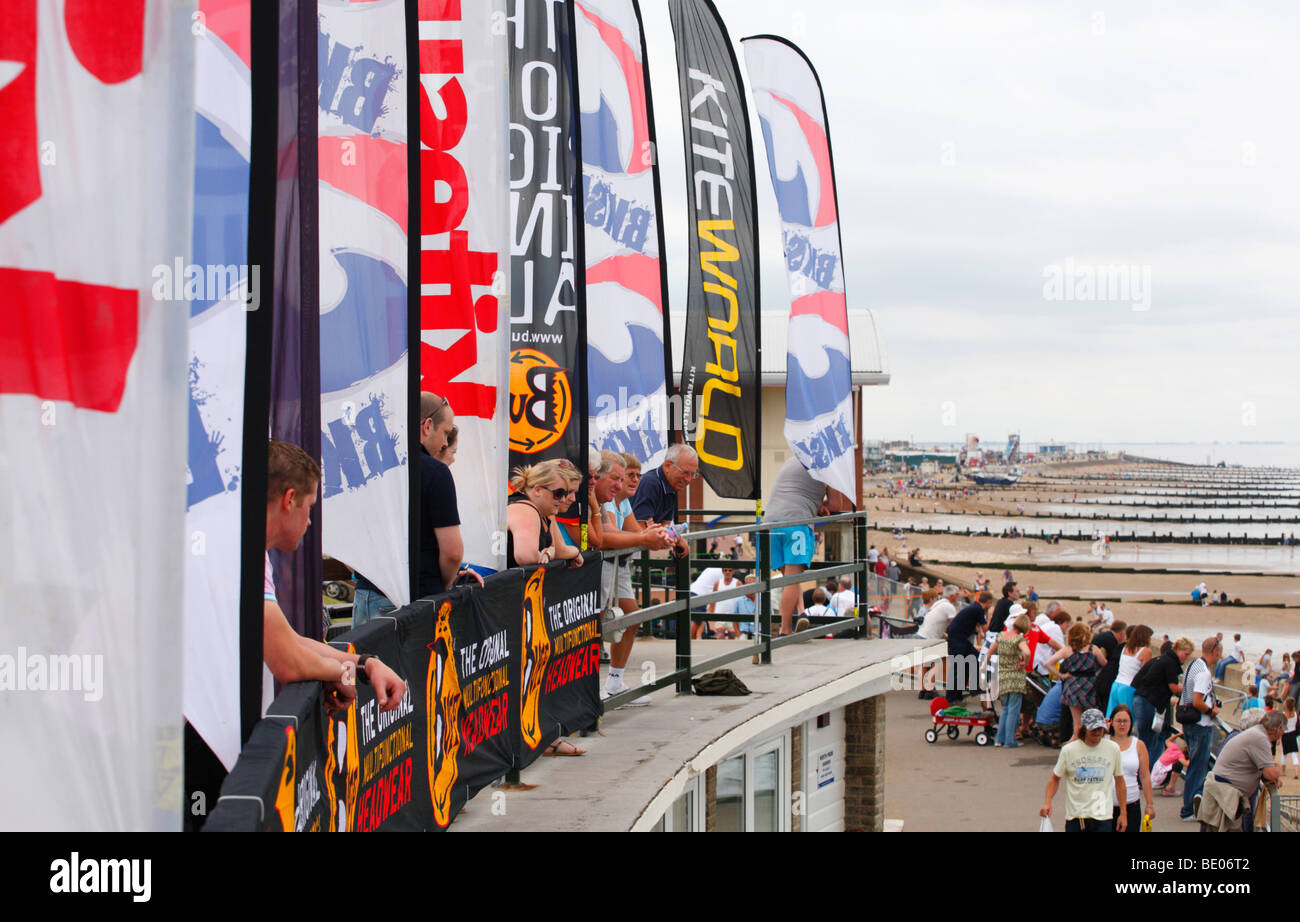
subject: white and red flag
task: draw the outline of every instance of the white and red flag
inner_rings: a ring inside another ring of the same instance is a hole
[[[178,829],[181,809],[181,649],[182,575],[189,544],[185,530],[188,309],[182,304],[154,297],[155,268],[189,254],[193,167],[194,3],[132,0],[5,0],[0,28],[0,479],[0,562],[4,575],[6,611],[0,625],[0,789],[8,791],[3,826],[22,829]]]

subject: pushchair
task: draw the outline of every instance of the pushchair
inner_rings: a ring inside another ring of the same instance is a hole
[[[1072,716],[1069,708],[1061,706],[1062,682],[1054,682],[1034,672],[1026,675],[1027,688],[1026,699],[1035,698],[1031,731],[1033,738],[1048,748],[1059,748],[1063,740],[1070,738],[1073,734]]]

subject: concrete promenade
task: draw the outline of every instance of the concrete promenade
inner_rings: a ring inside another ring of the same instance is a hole
[[[827,710],[888,689],[891,658],[913,653],[913,640],[822,640],[782,647],[774,652],[771,666],[754,666],[748,657],[727,664],[752,691],[750,696],[708,697],[675,694],[670,688],[654,693],[650,706],[622,708],[606,715],[598,735],[570,739],[588,751],[584,757],[540,758],[522,773],[523,782],[538,786],[530,791],[503,791],[493,787],[480,792],[453,824],[452,831],[624,831],[652,826],[681,791],[687,779],[718,761],[732,749]],[[642,668],[664,676],[673,669],[674,641],[643,638],[634,646],[627,684],[639,685]],[[744,641],[694,641],[693,652],[702,660],[745,645]],[[938,655],[942,647],[932,646],[929,655]]]
[[[943,733],[934,745],[924,741],[924,731],[931,726],[928,701],[919,700],[915,691],[893,691],[886,696],[886,743],[885,820],[903,820],[903,832],[1004,831],[1037,832],[1047,780],[1059,752],[1028,740],[1015,750],[977,746],[973,735],[951,740]],[[1178,820],[1181,798],[1165,798],[1156,790],[1154,832],[1198,832],[1199,825]],[[1065,793],[1059,790],[1053,801],[1053,821],[1058,832],[1064,829]]]

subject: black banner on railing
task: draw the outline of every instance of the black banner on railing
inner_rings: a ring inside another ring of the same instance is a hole
[[[204,828],[208,831],[265,830],[444,830],[469,799],[513,767],[525,768],[557,737],[595,725],[599,717],[599,554],[587,553],[584,566],[509,570],[488,579],[484,589],[464,589],[420,601],[341,637],[352,652],[376,654],[407,680],[408,690],[397,708],[382,714],[371,689],[362,683],[353,706],[333,717],[325,715],[321,683],[294,683],[276,698],[223,785],[221,799]]]
[[[416,734],[424,760],[419,774],[423,804],[416,827],[444,829],[469,799],[516,764],[519,687],[518,671],[511,653],[519,649],[519,615],[521,575],[516,570],[491,577],[483,591],[462,591],[438,603],[432,611],[404,622],[403,662],[425,662],[424,669],[407,677],[415,689],[420,714]]]
[[[681,385],[683,426],[699,455],[700,469],[711,488],[721,497],[752,499],[758,497],[758,454],[761,405],[758,372],[758,245],[753,158],[746,102],[737,63],[724,28],[710,0],[670,0],[669,7],[676,42],[688,182],[689,247],[687,315]]]
[[[601,569],[597,558],[580,568],[539,568],[528,573],[523,592],[522,690],[524,695],[520,739],[521,768],[531,763],[558,737],[594,726],[601,709],[599,690],[600,625],[599,585]]]
[[[584,267],[583,227],[576,210],[580,197],[581,165],[571,5],[545,0],[513,0],[513,16],[509,16],[510,128],[509,186],[512,217],[511,273],[509,446],[511,468],[553,458],[567,458],[585,472],[587,425],[585,382],[586,341],[585,280],[577,267]]]

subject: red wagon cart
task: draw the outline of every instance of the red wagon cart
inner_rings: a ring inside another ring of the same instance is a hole
[[[932,727],[925,731],[925,740],[932,744],[938,741],[940,728],[946,728],[946,733],[949,739],[958,739],[961,734],[960,727],[966,727],[967,737],[975,732],[975,742],[980,746],[986,746],[994,741],[990,731],[996,729],[996,715],[989,713],[959,716],[950,716],[939,713],[950,706],[946,699],[941,697],[931,700],[930,707],[933,723]]]

